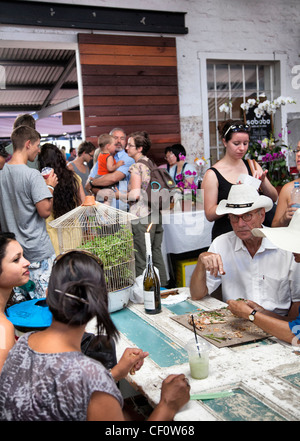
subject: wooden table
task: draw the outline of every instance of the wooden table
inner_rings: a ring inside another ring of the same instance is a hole
[[[156,315],[146,315],[142,304],[130,304],[128,308],[112,313],[112,318],[121,333],[121,337],[117,345],[117,353],[119,357],[127,347],[137,346],[150,353],[141,370],[134,375],[128,375],[127,380],[135,389],[146,396],[150,404],[154,406],[159,402],[161,384],[166,375],[183,373],[190,379],[191,394],[233,391],[232,395],[220,398],[207,400],[192,400],[175,416],[175,421],[232,420],[300,420],[300,359],[293,347],[272,337],[260,342],[233,347],[218,348],[211,344],[209,377],[202,380],[191,379],[185,344],[194,337],[194,333],[170,318],[176,314],[184,314],[198,309],[205,310],[217,309],[226,305],[218,300],[208,296],[200,301],[189,300],[168,307],[164,306],[162,312]],[[189,288],[180,288],[181,293]]]

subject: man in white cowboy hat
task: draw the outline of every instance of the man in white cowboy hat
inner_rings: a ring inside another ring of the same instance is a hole
[[[241,298],[252,300],[263,306],[266,310],[274,312],[283,316],[288,315],[292,318],[296,318],[300,304],[300,272],[296,270],[296,265],[291,252],[280,249],[266,238],[254,236],[250,230],[262,227],[266,212],[272,208],[273,204],[271,199],[258,193],[254,187],[246,184],[233,185],[227,199],[220,202],[215,213],[222,215],[228,214],[233,230],[218,237],[213,241],[208,251],[199,255],[197,264],[191,278],[190,289],[192,299],[201,299],[207,294],[212,294],[222,283],[222,301]]]
[[[252,321],[266,332],[282,340],[292,344],[299,348],[300,340],[300,310],[296,319],[290,321],[288,317],[283,317],[279,315],[271,313],[252,301],[248,301],[228,300],[229,308],[233,314],[248,320],[250,316]],[[270,228],[257,228],[251,231],[255,237],[266,237],[277,246],[285,250],[293,252],[295,261],[300,264],[300,208],[295,213],[288,227]]]

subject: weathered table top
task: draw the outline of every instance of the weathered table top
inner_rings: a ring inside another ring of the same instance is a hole
[[[209,400],[190,400],[175,417],[175,421],[228,420],[300,420],[300,359],[293,347],[272,337],[262,341],[238,346],[221,348],[211,345],[209,375],[206,379],[198,380],[191,378],[185,344],[194,337],[193,332],[170,318],[175,314],[179,315],[198,310],[208,310],[217,309],[227,305],[208,296],[200,301],[188,300],[178,304],[163,308],[162,313],[155,315],[145,314],[143,305],[131,303],[126,309],[113,313],[112,318],[121,333],[121,337],[117,344],[117,356],[121,356],[126,347],[136,346],[150,353],[141,369],[133,375],[128,375],[127,380],[134,388],[146,396],[150,404],[154,406],[159,402],[161,384],[166,375],[183,373],[188,377],[191,387],[191,394],[232,391],[233,394]],[[181,287],[180,291],[189,290]]]

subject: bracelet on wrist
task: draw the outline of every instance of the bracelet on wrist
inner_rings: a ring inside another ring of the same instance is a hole
[[[54,191],[54,187],[50,185],[47,185],[47,187],[53,191]]]

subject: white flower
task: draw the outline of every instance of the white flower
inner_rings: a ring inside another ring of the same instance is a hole
[[[261,118],[264,114],[264,110],[263,110],[258,107],[254,109],[255,114],[257,118]]]
[[[295,103],[296,105],[296,102],[293,98],[289,97],[288,98],[287,96],[286,101],[288,104],[292,104]]]
[[[250,106],[251,107],[252,107],[256,104],[256,100],[254,99],[248,99],[248,101],[247,101]]]
[[[229,113],[230,109],[229,105],[226,104],[228,103],[226,103],[222,104],[219,108],[219,111],[222,112]]]
[[[246,103],[243,103],[239,106],[243,109],[242,110],[248,111],[250,107],[250,104]]]
[[[266,114],[273,115],[275,114],[277,109],[278,109],[283,105],[296,103],[296,102],[293,98],[289,97],[287,97],[279,96],[271,102],[268,100],[266,100],[258,104],[254,111],[257,118],[260,118]],[[252,99],[248,99],[247,103],[244,103],[239,106],[243,109],[247,111],[249,108],[254,106],[257,102],[256,100]],[[261,97],[265,97],[265,93],[264,95],[263,93],[258,96]]]

